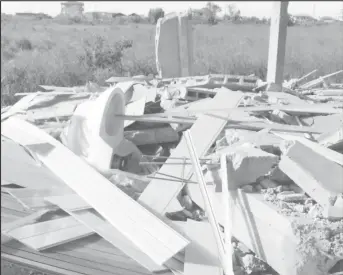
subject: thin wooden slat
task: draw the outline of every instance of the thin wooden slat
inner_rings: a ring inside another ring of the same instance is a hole
[[[187,222],[187,234],[190,238],[192,242],[186,249],[185,254],[185,258],[184,275],[223,275],[223,271],[220,266],[220,262],[217,248],[215,239],[210,224],[206,222],[198,222],[188,219]]]
[[[214,213],[214,209],[207,191],[206,184],[202,171],[197,155],[195,151],[193,139],[188,129],[185,133],[185,137],[193,166],[195,173],[205,204],[205,210],[207,214],[209,222],[211,226],[218,252],[221,264],[226,274],[232,274],[232,268],[228,269],[225,253],[226,253],[218,222]]]
[[[2,255],[4,253],[21,258],[17,260],[22,263],[26,260],[32,261],[32,265],[33,267],[37,266],[41,266],[41,264],[45,264],[51,266],[53,271],[55,268],[59,271],[55,273],[61,275],[59,274],[67,275],[71,274],[86,275],[137,275],[141,274],[137,272],[133,272],[129,270],[125,271],[123,269],[113,268],[113,272],[107,272],[93,268],[83,266],[75,263],[71,257],[69,257],[68,261],[64,260],[64,261],[57,259],[50,255],[48,256],[42,253],[37,254],[27,251],[24,246],[22,249],[14,249],[10,247],[6,246],[2,246]]]
[[[39,159],[85,200],[95,209],[114,227],[150,257],[159,265],[163,263],[185,247],[189,242],[179,234],[165,224],[102,176],[86,163],[57,141],[33,125],[21,120],[12,117],[4,122],[2,126],[2,134],[23,145],[30,145],[30,149],[35,152]]]
[[[233,214],[231,197],[229,193],[229,184],[231,188],[234,186],[234,182],[229,182],[228,176],[227,161],[226,155],[222,155],[221,158],[222,182],[221,180],[222,186],[222,193],[224,209],[225,217],[225,222],[224,226],[225,234],[225,250],[226,258],[225,256],[226,275],[234,275],[233,268],[233,262],[232,260],[233,250],[231,242],[232,234],[232,226]],[[230,173],[232,173],[234,169],[230,169]]]
[[[129,258],[125,256],[121,256],[104,252],[95,251],[91,249],[88,249],[88,245],[79,245],[81,240],[57,247],[41,252],[36,251],[18,242],[11,242],[5,245],[8,247],[18,250],[26,251],[38,256],[47,257],[58,262],[71,264],[91,270],[96,274],[98,274],[93,270],[98,270],[100,272],[106,272],[118,274],[152,274],[151,272],[139,265]],[[165,274],[169,272],[160,272],[159,274],[167,275]],[[85,243],[89,237],[83,239]]]
[[[71,197],[70,195],[67,201],[65,197],[54,197],[45,199],[49,201],[59,206],[59,207],[67,212],[81,223],[95,232],[119,249],[131,258],[149,270],[153,272],[166,270],[169,268],[158,265],[153,261],[144,253],[137,248],[135,244],[125,239],[125,237],[119,231],[115,229],[105,220],[96,214],[94,210],[89,210],[73,211],[73,209],[68,209],[69,206],[71,206],[68,202],[68,200],[76,202],[79,202],[79,204],[76,208],[81,209],[83,201],[78,200],[77,196]]]
[[[79,225],[79,223],[75,218],[68,216],[63,218],[52,220],[47,221],[34,224],[26,225],[7,232],[10,236],[20,241],[20,240],[53,232],[63,229],[73,227]]]
[[[49,264],[34,261],[24,258],[9,254],[5,253],[1,253],[1,258],[10,262],[22,265],[25,265],[25,267],[31,267],[37,269],[41,270],[39,271],[47,272],[52,275],[53,274],[59,275],[63,274],[64,275],[80,275],[80,273],[58,268]]]
[[[175,198],[184,186],[184,182],[176,182],[157,180],[152,180],[150,183],[141,195],[138,201],[153,211],[163,214],[168,210],[171,211],[180,210],[181,206],[177,203],[175,204]],[[196,137],[195,141],[195,148],[200,158],[204,157],[210,147],[223,129],[226,123],[226,119],[229,117],[230,111],[223,112],[216,114],[222,118],[219,118],[215,116],[205,115],[201,116],[190,129],[192,136]],[[228,92],[226,88],[218,91],[215,97],[209,103],[209,108],[233,107],[237,106],[243,97],[243,93],[239,92]],[[176,166],[164,165],[160,170],[161,173],[174,175],[181,178],[184,173],[186,181],[187,179],[188,181],[192,173],[192,168],[181,165]],[[182,138],[176,149],[172,152],[171,157],[183,158],[184,157],[189,158],[189,153],[187,150],[186,140]],[[174,202],[174,207],[179,209],[171,209],[170,204]],[[167,159],[166,164],[169,162]]]
[[[17,219],[13,222],[9,223],[1,224],[1,231],[4,232],[18,228],[18,227],[33,223],[39,219],[44,215],[50,212],[52,210],[47,209],[43,209],[43,210],[38,211],[31,214],[21,219]]]
[[[52,205],[44,200],[44,197],[48,196],[57,195],[66,195],[72,193],[76,193],[71,189],[66,186],[64,186],[60,188],[55,188],[53,187],[49,189],[30,189],[26,188],[22,189],[8,190],[8,193],[12,196],[18,201],[25,207],[30,209],[37,208],[45,207],[49,207]]]

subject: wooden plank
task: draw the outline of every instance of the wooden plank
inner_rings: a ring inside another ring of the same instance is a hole
[[[47,272],[50,274],[54,274],[59,275],[63,274],[64,275],[80,275],[80,273],[67,270],[53,266],[50,264],[48,264],[31,260],[19,256],[8,254],[10,253],[3,253],[2,251],[1,255],[1,259],[3,259],[12,263],[23,265],[26,267],[30,267],[35,269],[39,269],[40,271]],[[41,260],[44,261],[43,257]]]
[[[44,201],[44,197],[48,196],[59,195],[66,195],[74,193],[72,189],[71,189],[66,186],[64,186],[60,188],[55,188],[53,187],[49,189],[29,189],[25,188],[21,189],[7,190],[9,194],[13,197],[25,207],[29,209],[39,208],[44,207],[49,207],[52,205],[51,204]]]
[[[67,217],[63,218],[47,221],[33,224],[24,225],[24,226],[7,231],[5,234],[21,242],[31,248],[38,251],[46,249],[53,247],[94,234],[94,232],[86,227],[80,224],[72,217]]]
[[[144,253],[135,246],[135,244],[129,241],[117,230],[111,226],[108,222],[98,215],[95,211],[90,209],[80,210],[75,210],[84,208],[84,201],[76,195],[71,195],[67,197],[61,196],[48,197],[45,199],[55,204],[75,218],[82,224],[95,232],[119,249],[128,256],[149,270],[153,272],[168,270],[168,266],[172,266],[178,269],[182,268],[175,260],[171,259],[166,262],[164,266],[158,265],[153,261]]]
[[[34,188],[44,188],[53,186],[62,187],[66,185],[55,175],[52,172],[39,162],[38,162],[29,154],[27,150],[14,142],[10,140],[2,139],[1,146],[1,178],[6,181],[20,186]]]
[[[198,222],[188,219],[187,222],[187,234],[191,240],[191,244],[186,248],[185,254],[185,258],[184,275],[223,275],[223,271],[221,267],[215,239],[213,233],[212,229],[210,224],[206,222]]]
[[[92,259],[85,260],[79,259],[76,257],[65,256],[57,253],[49,254],[45,253],[41,253],[30,250],[26,247],[13,248],[9,246],[2,246],[2,254],[4,253],[12,255],[17,256],[20,264],[20,260],[29,260],[33,261],[32,266],[42,266],[39,264],[44,263],[61,271],[55,274],[59,275],[63,274],[71,274],[70,271],[80,275],[133,275],[146,274],[146,273],[123,268],[114,267],[106,271],[99,269],[96,264],[92,264]]]
[[[207,191],[206,184],[198,158],[194,146],[193,139],[188,129],[185,133],[185,137],[187,145],[197,180],[199,184],[200,190],[201,191],[205,206],[205,210],[207,214],[209,222],[211,226],[212,232],[214,236],[216,245],[217,247],[220,261],[225,273],[228,274],[232,273],[232,269],[228,269],[226,258],[226,253],[218,222],[215,216],[213,206],[211,202]]]
[[[267,82],[276,84],[281,91],[283,81],[284,63],[286,48],[286,42],[288,18],[287,10],[288,8],[288,1],[279,1],[273,3],[272,15],[271,20],[269,41],[268,58],[268,63]]]
[[[183,237],[115,186],[86,163],[57,141],[33,125],[19,119],[14,118],[10,118],[2,124],[2,134],[9,137],[20,144],[26,145],[31,144],[30,149],[35,152],[41,161],[55,173],[70,187],[77,193],[95,209],[115,228],[119,231],[158,264],[161,265],[186,246],[189,242]],[[62,161],[68,159],[68,162]]]
[[[184,182],[168,182],[168,176],[165,181],[159,180],[152,180],[139,198],[139,202],[153,211],[163,214],[168,210],[172,211],[169,206],[173,202],[175,207],[178,211],[181,207],[177,202],[175,206],[175,198],[184,186]],[[194,139],[196,151],[200,158],[204,157],[210,147],[223,129],[226,123],[225,119],[229,118],[230,111],[215,113],[211,115],[204,115],[200,117],[190,129],[191,135],[197,138]],[[237,107],[243,96],[243,93],[239,92],[232,92],[228,93],[226,89],[219,90],[214,99],[209,102],[209,108]],[[182,165],[176,166],[165,165],[158,171],[162,173],[183,178],[189,180],[192,173],[191,167],[183,167]],[[183,137],[180,142],[171,155],[172,158],[178,157],[179,158],[189,158],[189,153],[187,149],[186,141]],[[170,162],[168,159],[165,164]]]
[[[16,219],[14,222],[3,224],[1,224],[1,232],[6,232],[15,229],[19,227],[33,223],[40,219],[42,216],[52,211],[50,210],[52,209],[43,209],[29,215],[25,217],[20,219]]]
[[[234,253],[231,242],[232,234],[232,227],[233,213],[231,197],[228,190],[234,188],[234,182],[230,181],[229,184],[228,173],[227,160],[226,155],[223,154],[221,157],[221,161],[222,179],[221,181],[222,185],[222,195],[225,217],[224,225],[225,241],[225,252],[226,256],[225,259],[226,275],[234,275],[233,270],[233,262],[232,260]],[[230,169],[230,176],[232,173],[234,169]]]

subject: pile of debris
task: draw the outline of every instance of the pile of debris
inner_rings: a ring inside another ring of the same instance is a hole
[[[25,217],[2,225],[2,245],[14,239],[34,250],[41,251],[84,239],[95,233],[120,250],[150,272],[171,272],[175,274],[244,274],[319,275],[343,271],[343,103],[343,85],[328,83],[330,75],[308,82],[309,74],[304,77],[285,82],[282,92],[268,91],[268,84],[254,76],[218,75],[168,79],[159,79],[141,76],[109,79],[110,87],[101,87],[93,83],[73,88],[41,86],[39,92],[26,95],[14,105],[2,111],[1,189],[19,202],[33,213]],[[12,155],[14,146],[19,144],[37,165],[29,164],[27,159],[16,160]],[[18,171],[27,169],[32,177],[23,177]]]

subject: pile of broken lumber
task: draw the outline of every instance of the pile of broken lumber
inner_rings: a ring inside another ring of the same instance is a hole
[[[308,82],[307,76],[284,83],[283,92],[266,91],[267,84],[254,76],[224,75],[203,76],[168,79],[155,79],[141,76],[129,78],[112,77],[109,81],[111,87],[101,87],[93,83],[74,88],[41,86],[39,92],[23,96],[15,105],[2,110],[1,197],[2,259],[55,274],[183,274],[187,275],[238,274],[258,274],[303,275],[342,274],[343,270],[343,92],[341,84],[331,84],[326,81],[330,75]]]

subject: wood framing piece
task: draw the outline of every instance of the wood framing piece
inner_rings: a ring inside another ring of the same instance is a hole
[[[86,227],[90,229],[102,237],[131,258],[152,272],[160,272],[166,270],[168,270],[170,266],[177,270],[182,269],[181,263],[178,263],[177,260],[173,259],[168,260],[165,264],[166,266],[157,265],[154,261],[150,259],[147,255],[137,248],[135,244],[127,240],[119,231],[114,228],[93,209],[87,209],[87,207],[91,208],[83,199],[76,195],[71,195],[69,196],[57,196],[44,198],[48,201],[56,205],[68,213]]]
[[[93,234],[94,232],[81,224],[73,217],[67,217],[63,218],[57,219],[52,220],[28,225],[9,231],[5,234],[13,238],[30,247],[35,250],[39,251],[53,247],[78,239],[88,236]]]
[[[222,192],[222,197],[224,209],[225,217],[224,225],[225,247],[226,258],[225,259],[226,271],[229,272],[224,274],[229,275],[233,275],[233,265],[232,256],[234,252],[232,246],[231,242],[232,234],[232,219],[233,215],[231,198],[230,193],[229,186],[230,184],[231,189],[234,185],[233,181],[229,184],[227,164],[227,159],[225,154],[223,154],[220,159],[222,176],[221,174]],[[230,169],[230,173],[231,173],[233,169]]]
[[[38,208],[47,207],[51,206],[51,204],[44,201],[44,197],[49,196],[66,195],[74,193],[72,189],[71,189],[66,186],[62,186],[58,188],[52,187],[48,189],[30,189],[26,188],[18,189],[7,190],[7,192],[26,208],[31,209]]]
[[[223,275],[223,271],[220,266],[220,262],[217,248],[216,243],[211,226],[208,222],[198,222],[188,219],[186,226],[186,232],[191,240],[191,244],[186,248],[185,252],[185,256],[184,275]]]
[[[183,187],[185,182],[176,182],[168,181],[169,177],[165,177],[167,180],[152,180],[139,198],[139,202],[148,208],[158,213],[163,214],[167,211],[175,211],[182,209],[179,203],[177,202],[176,197]],[[195,137],[194,144],[197,153],[200,158],[203,158],[224,127],[231,111],[227,110],[222,112],[213,112],[200,116],[191,128],[190,133]],[[225,89],[219,90],[215,97],[209,103],[209,108],[222,108],[226,107],[231,108],[238,106],[243,96],[243,92],[229,92]],[[183,165],[163,165],[159,171],[159,172],[182,178],[189,180],[192,173],[192,167],[183,167]],[[170,157],[175,158],[189,158],[189,153],[187,149],[186,141],[183,137],[178,145],[172,153]],[[173,162],[173,160],[167,160],[166,163]],[[174,203],[173,207],[176,207],[172,209],[170,203]]]
[[[288,8],[288,1],[275,1],[273,4],[270,31],[269,45],[268,56],[268,63],[267,82],[271,83],[276,84],[280,92],[282,86],[284,69],[284,65],[286,46],[286,42],[288,18],[287,10]]]
[[[47,134],[28,122],[12,117],[5,121],[2,125],[2,134],[23,145],[29,146],[44,164],[55,173],[72,189],[89,204],[115,228],[123,234],[127,239],[136,244],[138,248],[148,255],[155,263],[160,265],[164,263],[189,244],[190,242],[155,216],[97,172],[89,165],[52,137]]]
[[[195,150],[193,141],[189,129],[185,133],[185,138],[194,170],[204,202],[205,206],[205,210],[207,214],[212,230],[212,233],[214,236],[221,264],[226,274],[232,273],[232,269],[227,271],[226,255],[225,257],[226,252],[224,247],[224,243],[221,234],[218,222],[215,216],[213,207],[211,202],[207,191],[206,184],[199,161],[198,157]]]

